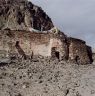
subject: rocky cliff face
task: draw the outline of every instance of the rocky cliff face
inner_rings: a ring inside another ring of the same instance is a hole
[[[43,31],[48,30],[50,30],[53,26],[53,24],[51,20],[41,8],[33,4],[27,0],[0,0],[0,30],[2,30],[7,28],[11,30],[30,30],[32,28]]]

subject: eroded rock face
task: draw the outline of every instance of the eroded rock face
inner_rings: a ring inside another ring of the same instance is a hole
[[[32,28],[43,31],[48,30],[50,30],[53,26],[53,24],[51,20],[41,8],[33,4],[27,0],[0,0],[0,30],[2,30],[8,28],[11,30],[30,30],[28,29]]]
[[[92,63],[93,62],[92,58],[92,54],[91,47],[87,46],[85,41],[78,39],[70,37],[68,38],[69,46],[69,60],[75,63],[79,64],[83,64]]]
[[[55,32],[53,29],[52,32],[46,32],[48,33],[40,32],[41,33],[36,32],[24,31],[19,31],[3,30],[4,31],[0,31],[0,58],[3,57],[11,57],[13,55],[19,57],[17,58],[21,57],[25,59],[27,59],[27,55],[28,57],[39,56],[48,57],[56,59],[56,58],[60,60],[64,60],[72,62],[79,64],[85,64],[92,63],[92,57],[91,48],[87,46],[85,42],[79,39],[72,38],[68,38],[65,34],[59,31]]]

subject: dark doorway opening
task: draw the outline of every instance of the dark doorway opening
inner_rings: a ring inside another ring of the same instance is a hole
[[[16,41],[16,45],[14,46],[19,46],[19,41]]]
[[[55,55],[59,60],[59,52],[57,51],[55,51]]]
[[[76,63],[79,64],[80,62],[80,58],[81,57],[77,56],[75,58]]]
[[[53,47],[52,49],[52,53],[51,53],[53,58],[55,58],[60,59],[60,55],[59,50],[58,52],[56,47]]]

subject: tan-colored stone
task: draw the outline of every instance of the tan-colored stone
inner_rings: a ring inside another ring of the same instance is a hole
[[[84,64],[91,63],[92,57],[91,48],[88,46],[87,46],[85,42],[79,39],[71,38],[69,38],[63,33],[58,30],[56,30],[57,32],[54,31],[57,28],[54,28],[54,30],[52,28],[51,32],[49,31],[45,32],[47,33],[42,32],[38,33],[40,32],[21,31],[17,31],[5,30],[0,32],[0,52],[2,52],[3,50],[4,56],[8,56],[8,54],[18,54],[18,57],[23,57],[25,59],[30,56],[32,59],[32,57],[37,55],[38,56],[40,55],[46,57],[51,57],[55,58],[56,57],[61,60],[69,60],[70,62],[72,61],[78,64]]]

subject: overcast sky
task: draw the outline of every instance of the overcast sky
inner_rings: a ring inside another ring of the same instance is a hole
[[[42,8],[49,16],[52,20],[55,26],[59,28],[61,30],[66,34],[69,36],[70,36],[82,39],[86,41],[88,45],[92,45],[90,46],[95,47],[95,0],[29,0],[31,1],[35,4],[41,7],[42,7]]]

